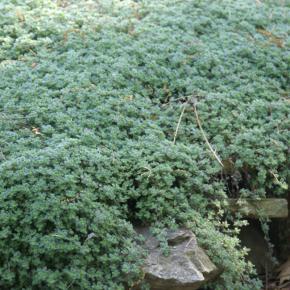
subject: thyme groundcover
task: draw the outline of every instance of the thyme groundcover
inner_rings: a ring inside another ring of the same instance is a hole
[[[133,224],[150,224],[162,242],[163,228],[185,225],[193,230],[213,261],[223,269],[220,279],[208,286],[214,289],[260,289],[261,285],[251,264],[245,260],[246,250],[241,247],[237,234],[244,221],[231,218],[225,207],[227,197],[258,197],[285,196],[287,191],[290,104],[287,91],[289,87],[289,1],[218,0],[149,0],[145,1],[89,0],[2,0],[0,4],[0,235],[0,289],[73,289],[120,290],[133,285],[142,277],[141,264],[146,254],[141,249],[142,242],[133,232]],[[224,166],[220,165],[204,139],[203,132]],[[197,112],[203,131],[197,122]],[[192,103],[194,97],[196,108]]]

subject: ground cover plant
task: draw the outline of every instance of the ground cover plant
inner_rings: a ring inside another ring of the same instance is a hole
[[[231,217],[225,206],[228,197],[286,197],[289,162],[289,61],[289,5],[286,1],[210,0],[86,1],[2,0],[0,4],[0,266],[0,289],[100,289],[120,290],[131,286],[142,277],[141,264],[146,254],[141,249],[141,243],[132,230],[135,223],[151,225],[162,239],[162,228],[185,225],[193,230],[213,261],[223,269],[223,275],[210,286],[214,289],[260,289],[261,285],[251,264],[245,260],[246,250],[241,247],[237,234],[244,221]],[[211,147],[205,142],[204,133]]]

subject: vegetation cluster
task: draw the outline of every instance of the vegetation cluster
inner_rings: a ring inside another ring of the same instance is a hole
[[[217,289],[253,290],[262,287],[253,267],[245,258],[247,250],[243,249],[238,238],[239,229],[245,222],[227,211],[227,197],[282,197],[286,195],[289,172],[289,79],[289,4],[285,1],[220,0],[140,0],[61,1],[33,0],[2,0],[0,4],[0,252],[0,289],[59,289],[122,290],[135,284],[142,276],[141,264],[146,255],[142,248],[142,243],[133,230],[133,224],[149,224],[162,241],[164,228],[184,225],[192,229],[213,261],[223,269],[220,279],[208,286]]]

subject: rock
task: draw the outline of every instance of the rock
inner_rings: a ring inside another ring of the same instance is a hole
[[[148,228],[139,228],[135,230],[144,236],[146,241],[145,245],[149,253],[144,266],[145,279],[150,285],[151,290],[192,290],[197,289],[209,281],[215,278],[220,272],[218,268],[213,264],[205,253],[197,244],[195,235],[189,230],[185,229],[181,229],[174,231],[167,231],[167,241],[170,248],[170,252],[169,256],[164,256],[157,239],[153,237]],[[137,287],[133,289],[141,289]]]
[[[288,204],[287,199],[279,198],[264,198],[260,199],[228,199],[229,205],[229,209],[233,212],[239,212],[246,217],[253,218],[258,218],[261,216],[269,218],[287,218],[288,214]]]

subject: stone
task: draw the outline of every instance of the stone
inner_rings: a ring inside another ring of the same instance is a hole
[[[229,205],[229,209],[233,212],[240,212],[243,216],[251,218],[259,218],[260,216],[270,218],[287,218],[288,214],[288,204],[287,199],[279,198],[273,198],[251,199],[229,199],[228,201]]]
[[[211,261],[204,251],[204,250],[199,247],[195,235],[189,230],[185,229],[181,229],[173,231],[167,230],[166,238],[170,249],[170,252],[168,256],[164,256],[158,241],[150,232],[148,228],[139,228],[135,230],[145,237],[145,246],[149,253],[143,269],[145,274],[144,280],[149,283],[151,290],[194,290],[199,288],[207,282],[217,277],[221,272]],[[138,286],[133,289],[139,289]]]

